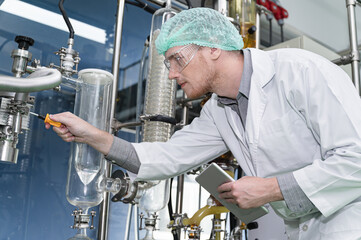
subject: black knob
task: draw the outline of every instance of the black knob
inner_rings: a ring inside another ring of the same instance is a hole
[[[28,50],[29,46],[33,46],[34,42],[34,40],[32,38],[24,36],[16,36],[15,38],[15,42],[19,43],[18,44],[18,48],[21,49]]]
[[[247,224],[247,229],[252,230],[253,229],[257,229],[258,227],[258,223],[256,222],[252,222]]]
[[[248,29],[248,33],[251,34],[255,33],[257,29],[257,27],[253,25]]]

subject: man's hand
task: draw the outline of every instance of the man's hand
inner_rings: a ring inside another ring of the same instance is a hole
[[[86,129],[90,130],[94,127],[88,123],[73,114],[69,112],[65,112],[59,114],[51,115],[49,116],[51,120],[52,120],[63,123],[60,127],[53,127],[54,132],[56,132],[63,140],[67,142],[71,142],[73,141],[86,143],[86,137],[87,133]],[[50,129],[50,124],[46,123],[45,124],[46,129]]]
[[[54,132],[56,132],[64,141],[69,142],[75,141],[76,142],[86,143],[102,153],[106,155],[109,151],[113,141],[113,136],[110,134],[95,127],[73,114],[69,112],[65,112],[49,116],[52,121],[53,120],[63,124],[59,127],[53,127]],[[46,123],[45,127],[48,129],[50,128],[50,124]]]
[[[241,178],[234,182],[225,183],[218,187],[219,197],[223,198],[228,202],[236,204],[241,208],[246,209],[258,207],[270,202],[274,201],[283,200],[283,196],[281,192],[276,178],[268,178],[252,177],[246,176]]]

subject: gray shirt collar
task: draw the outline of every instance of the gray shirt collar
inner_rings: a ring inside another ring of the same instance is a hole
[[[248,49],[243,49],[242,52],[244,56],[244,63],[243,70],[241,78],[241,80],[239,88],[239,92],[237,96],[237,100],[238,100],[238,102],[241,97],[249,98],[250,86],[251,78],[253,70],[252,66],[250,50]],[[234,103],[236,100],[232,99],[226,97],[218,96],[218,102],[222,104],[227,105]]]

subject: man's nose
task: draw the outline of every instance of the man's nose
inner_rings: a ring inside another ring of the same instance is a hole
[[[173,79],[177,79],[179,76],[179,72],[177,71],[173,71],[175,70],[170,69],[168,75],[168,77],[171,81]]]

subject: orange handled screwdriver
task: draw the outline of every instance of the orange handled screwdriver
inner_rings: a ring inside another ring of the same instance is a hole
[[[31,112],[28,112],[31,114],[38,117],[40,119],[44,120],[45,123],[49,123],[51,125],[56,127],[60,127],[61,125],[61,123],[59,122],[54,121],[49,118],[49,114],[48,113],[45,117],[41,115]]]

